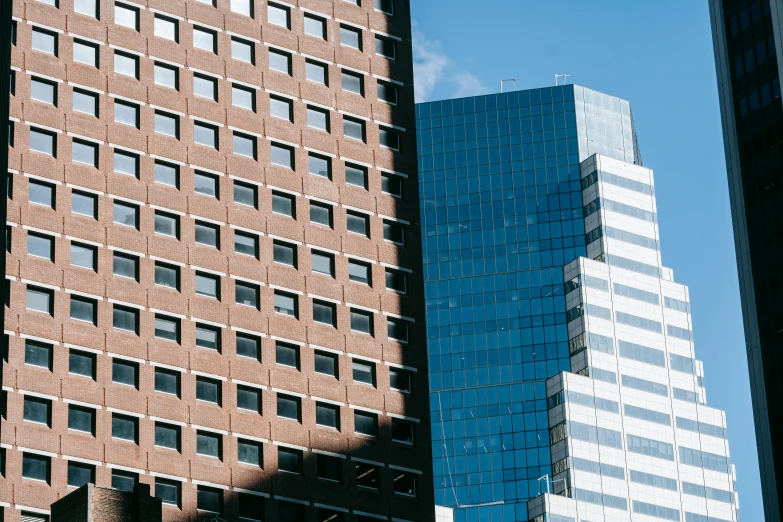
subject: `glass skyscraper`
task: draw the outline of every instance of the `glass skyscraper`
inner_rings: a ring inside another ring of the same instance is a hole
[[[538,478],[551,473],[546,380],[570,368],[563,265],[587,255],[579,163],[595,154],[638,165],[642,165],[629,102],[575,85],[554,87],[419,104],[416,111],[421,205],[436,504],[455,508],[456,521],[527,521],[527,501],[546,488]]]

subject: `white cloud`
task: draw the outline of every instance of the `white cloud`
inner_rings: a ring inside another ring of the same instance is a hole
[[[449,58],[443,50],[440,42],[429,40],[416,26],[414,21],[412,37],[414,64],[415,88],[415,98],[417,103],[428,101],[435,90],[447,85],[452,88],[452,92],[444,97],[459,97],[470,96],[487,92],[486,88],[480,80],[472,74],[463,70]]]

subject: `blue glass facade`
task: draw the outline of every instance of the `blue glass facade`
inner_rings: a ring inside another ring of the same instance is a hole
[[[527,521],[526,501],[539,493],[539,477],[551,473],[544,380],[569,368],[562,266],[585,252],[579,162],[596,152],[629,162],[641,163],[628,102],[572,85],[420,104],[416,111],[421,206],[435,488],[437,504],[456,508],[456,521]]]

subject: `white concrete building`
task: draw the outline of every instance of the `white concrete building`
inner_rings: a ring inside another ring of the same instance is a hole
[[[739,522],[734,468],[730,461],[724,412],[706,405],[702,363],[695,358],[687,287],[674,281],[672,270],[661,264],[653,174],[649,169],[596,155],[581,163],[581,174],[588,258],[578,258],[564,267],[567,316],[572,373],[562,373],[547,380],[548,412],[553,475],[544,489],[551,491],[528,502],[528,517],[531,522],[651,522],[661,520],[688,522]]]

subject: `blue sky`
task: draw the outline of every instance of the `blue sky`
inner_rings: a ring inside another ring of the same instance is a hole
[[[676,280],[690,287],[697,356],[704,361],[709,405],[727,410],[732,459],[736,465],[743,520],[763,521],[757,459],[730,212],[708,8],[706,0],[561,0],[554,2],[530,0],[412,0],[417,69],[417,97],[422,101],[497,92],[499,80],[516,77],[518,90],[553,85],[555,72],[571,74],[571,82],[630,100],[645,166],[655,171],[663,263],[674,269]]]

